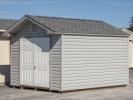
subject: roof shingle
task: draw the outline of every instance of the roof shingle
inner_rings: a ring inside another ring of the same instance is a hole
[[[0,19],[0,30],[6,30],[10,27],[17,22],[17,20],[9,19]]]
[[[106,36],[110,35],[114,35],[112,36],[116,35],[119,36],[117,35],[124,36],[128,36],[130,35],[113,26],[104,22],[104,21],[91,20],[79,19],[62,18],[58,17],[51,17],[39,16],[25,15],[28,17],[35,21],[36,21],[43,25],[48,27],[50,29],[55,32],[64,33],[73,33],[88,34],[93,34],[108,35]]]

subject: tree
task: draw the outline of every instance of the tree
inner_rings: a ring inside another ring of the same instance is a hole
[[[133,17],[131,17],[129,28],[129,30],[133,31]]]

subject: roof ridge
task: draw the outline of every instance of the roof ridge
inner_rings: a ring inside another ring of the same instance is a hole
[[[101,22],[105,22],[104,21],[100,20],[95,20],[87,19],[77,18],[73,18],[61,17],[48,16],[42,16],[30,15],[24,15],[27,16],[39,17],[46,18],[50,18],[61,19],[72,20],[76,20],[89,21]]]

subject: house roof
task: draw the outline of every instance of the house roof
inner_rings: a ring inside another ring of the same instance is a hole
[[[9,19],[0,19],[0,30],[4,30],[3,31],[8,29],[10,27],[17,22],[17,20]]]
[[[104,21],[91,20],[79,19],[62,18],[56,17],[52,17],[38,16],[34,16],[28,15],[26,16],[36,21],[45,26],[46,26],[55,32],[64,33],[73,33],[88,34],[96,34],[111,35],[128,35],[128,34],[113,26],[104,22]]]
[[[128,37],[129,35],[128,33],[124,32],[117,28],[111,25],[106,23],[103,21],[92,20],[78,19],[65,18],[57,17],[51,17],[41,16],[25,15],[22,19],[18,21],[18,23],[11,28],[9,28],[9,34],[13,30],[23,22],[28,19],[29,20],[38,24],[41,26],[46,28],[51,31],[51,34],[73,34],[90,35],[96,35],[113,36],[124,36]]]

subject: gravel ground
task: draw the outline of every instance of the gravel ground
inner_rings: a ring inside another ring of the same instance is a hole
[[[72,92],[60,94],[58,93],[54,93],[42,91],[37,91],[26,89],[17,89],[11,88],[4,86],[0,86],[0,100],[133,100],[133,69],[131,70],[130,71],[130,85],[127,87],[108,88],[104,89],[97,89],[84,91]]]

